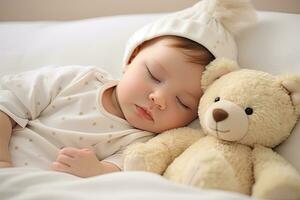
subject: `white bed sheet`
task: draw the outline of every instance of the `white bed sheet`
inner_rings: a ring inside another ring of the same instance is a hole
[[[27,168],[13,168],[11,169],[4,169],[0,170],[0,198],[3,200],[13,199],[11,200],[45,200],[66,199],[71,200],[98,200],[102,199],[109,200],[132,200],[136,199],[141,200],[164,200],[168,199],[177,200],[217,200],[221,199],[232,200],[249,200],[250,198],[243,195],[232,193],[213,190],[202,190],[173,183],[158,175],[144,172],[121,172],[83,179],[67,174],[55,172],[50,172]]]

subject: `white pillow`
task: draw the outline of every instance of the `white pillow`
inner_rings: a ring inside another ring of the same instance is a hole
[[[110,72],[114,77],[118,78],[122,75],[121,62],[126,41],[134,31],[138,28],[162,15],[162,14],[139,15],[107,17],[65,22],[4,22],[0,23],[0,64],[1,68],[0,75],[8,73],[14,73],[47,65],[57,64],[64,65],[75,64],[100,66]]]
[[[143,15],[137,15],[121,16],[97,18],[77,21],[63,22],[4,22],[0,23],[0,76],[9,73],[13,73],[36,68],[46,65],[55,64],[66,65],[73,64],[101,66],[112,74],[116,78],[121,78],[121,62],[126,41],[135,30],[147,23],[160,17],[165,14],[147,14]],[[300,74],[300,62],[298,58],[300,50],[300,15],[270,12],[259,12],[259,24],[246,30],[237,37],[239,48],[239,60],[242,66],[255,69],[266,71],[270,73],[277,74],[288,72],[293,73]],[[278,152],[293,164],[300,172],[300,160],[297,155],[297,150],[300,143],[300,126],[299,122],[289,139],[277,148]],[[191,126],[197,126],[199,121],[195,120]]]
[[[262,70],[273,74],[292,73],[300,75],[300,61],[299,57],[300,47],[300,14],[291,14],[271,12],[259,12],[259,23],[256,25],[245,30],[237,37],[239,52],[239,63],[243,66],[254,69]]]

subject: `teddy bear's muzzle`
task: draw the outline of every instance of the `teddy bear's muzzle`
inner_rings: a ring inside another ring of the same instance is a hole
[[[243,108],[229,101],[225,100],[221,100],[211,105],[205,113],[204,120],[204,126],[203,128],[206,133],[227,141],[236,141],[240,140],[247,134],[248,128],[248,118]]]

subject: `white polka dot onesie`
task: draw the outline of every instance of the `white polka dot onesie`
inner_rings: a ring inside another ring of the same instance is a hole
[[[139,141],[146,141],[155,135],[151,133],[133,128],[128,122],[107,112],[103,107],[102,102],[102,95],[104,91],[116,85],[117,81],[111,80],[107,73],[98,68],[83,66],[62,66],[58,67],[45,67],[38,70],[30,71],[15,75],[8,75],[1,78],[0,87],[0,110],[10,116],[18,124],[13,130],[10,144],[10,148],[13,164],[17,166],[37,167],[43,169],[49,169],[52,162],[56,159],[59,149],[63,147],[93,148],[96,153],[99,160],[104,160],[115,164],[122,169],[122,150],[131,143]]]

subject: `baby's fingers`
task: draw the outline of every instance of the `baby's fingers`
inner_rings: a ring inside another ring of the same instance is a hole
[[[65,165],[69,167],[72,166],[73,162],[74,162],[74,158],[71,157],[67,155],[63,154],[59,154],[56,160],[56,161]]]
[[[51,168],[51,169],[56,171],[65,172],[69,173],[70,171],[70,167],[62,163],[58,162],[57,163],[56,161],[52,163]]]
[[[80,151],[81,150],[76,148],[70,147],[66,147],[62,148],[59,152],[60,154],[64,154],[70,157],[74,157],[78,155]]]

